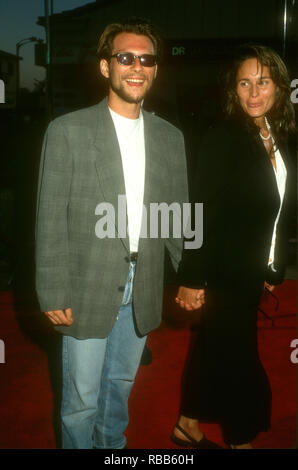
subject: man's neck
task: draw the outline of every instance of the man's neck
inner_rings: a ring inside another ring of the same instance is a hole
[[[129,103],[122,100],[117,100],[113,99],[113,96],[109,95],[108,98],[108,105],[112,111],[113,111],[121,116],[122,116],[129,119],[138,119],[140,113],[141,103]]]

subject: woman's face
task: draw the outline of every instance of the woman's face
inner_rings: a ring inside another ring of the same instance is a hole
[[[242,108],[250,117],[254,118],[256,123],[260,122],[272,107],[275,102],[278,89],[277,85],[272,80],[269,68],[260,64],[255,57],[244,61],[239,67],[236,79],[237,81],[237,86],[236,91]]]

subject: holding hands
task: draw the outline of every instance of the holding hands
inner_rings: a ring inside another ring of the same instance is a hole
[[[204,289],[196,289],[188,288],[180,285],[177,296],[174,301],[179,304],[181,308],[186,309],[184,310],[191,311],[196,310],[202,307],[205,302],[205,293]]]
[[[265,291],[266,289],[271,292],[274,290],[275,286],[270,284],[269,283],[265,281],[264,283],[264,287]]]

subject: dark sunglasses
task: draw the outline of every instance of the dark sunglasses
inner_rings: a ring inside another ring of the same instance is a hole
[[[116,57],[117,61],[120,65],[129,66],[134,64],[136,59],[140,59],[140,64],[145,67],[153,67],[157,63],[156,59],[156,55],[146,54],[140,55],[134,55],[133,53],[129,52],[125,52],[121,53],[117,53],[111,56],[111,58]]]

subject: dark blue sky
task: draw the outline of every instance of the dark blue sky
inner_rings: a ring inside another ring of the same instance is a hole
[[[36,24],[38,16],[44,16],[44,0],[0,0],[0,50],[16,54],[16,43],[22,39],[33,36],[43,39],[45,38],[45,32],[44,28]],[[30,43],[21,47],[20,52],[20,56],[24,58],[21,62],[20,74],[22,86],[32,89],[35,78],[40,80],[46,75],[43,67],[34,66],[34,43]],[[72,9],[93,2],[89,0],[53,0],[54,9],[54,13]]]

